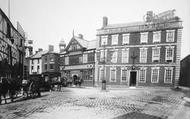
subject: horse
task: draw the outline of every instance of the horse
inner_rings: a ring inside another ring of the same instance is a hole
[[[40,97],[41,95],[41,91],[40,90],[41,86],[41,82],[40,79],[36,79],[35,78],[28,80],[24,83],[25,82],[22,83],[23,93],[24,97],[26,95],[27,98],[30,97],[34,98],[36,95]]]
[[[15,97],[16,94],[17,96],[17,92],[20,92],[21,86],[19,82],[21,82],[15,78],[10,78],[12,79],[7,78],[3,77],[5,78],[2,78],[0,85],[0,105],[2,101],[1,96],[3,96],[5,101],[6,104],[7,102],[7,100],[6,97],[8,93],[11,100],[11,102],[13,102]]]

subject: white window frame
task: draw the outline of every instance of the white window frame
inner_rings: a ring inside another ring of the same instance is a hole
[[[128,68],[122,67],[121,69],[121,73],[120,82],[128,82],[128,77],[129,79],[128,75],[129,77],[129,70],[126,69]],[[125,70],[127,74],[126,75],[126,81],[123,81],[122,78],[123,74],[123,70]]]
[[[69,65],[69,57],[67,55],[65,58],[65,65]]]
[[[149,48],[142,47],[144,48],[140,48],[140,63],[146,63],[147,61],[147,49]],[[145,51],[145,53],[142,53],[142,51]]]
[[[125,44],[129,44],[130,34],[128,33],[126,34],[122,34],[122,44],[124,45]]]
[[[100,50],[100,61],[104,60],[104,50]],[[105,49],[105,61],[107,61],[107,49]]]
[[[174,55],[174,50],[175,46],[166,46],[165,49],[166,47],[165,52],[165,60],[167,63],[167,60],[172,60],[173,63]],[[168,53],[168,51],[171,47],[172,51],[172,56],[171,57],[167,57]]]
[[[151,70],[151,83],[157,83],[159,82],[159,75],[160,69],[159,71],[160,67],[152,67]],[[153,82],[153,78],[152,80],[153,76],[153,70],[155,70],[155,68],[158,72],[157,73],[158,77],[157,75],[157,81],[155,82]]]
[[[148,41],[148,32],[144,32],[140,33],[141,35],[140,39],[140,43],[147,43]]]
[[[105,36],[101,36],[101,44],[103,47],[103,45],[107,45],[108,39],[108,35],[103,35]],[[104,44],[104,43],[105,43],[106,44]]]
[[[112,54],[111,60],[112,63],[117,63],[118,57],[118,49],[113,49],[109,51],[113,51],[113,55]],[[112,58],[114,54],[115,55],[117,56],[114,57],[115,59]]]
[[[129,48],[126,48],[122,49],[122,63],[128,63],[129,61]],[[126,53],[126,57],[124,57],[123,53],[124,55],[124,51]]]
[[[172,83],[173,75],[173,67],[165,67],[164,76],[164,83],[172,84],[170,83]],[[166,70],[171,70],[171,81],[170,82],[166,82],[166,77],[167,73],[166,75]]]
[[[116,67],[110,67],[110,82],[116,82],[117,78],[116,80]],[[115,72],[115,80],[113,81],[111,80],[112,76],[111,78],[112,72],[112,70],[115,70],[114,74]]]
[[[112,45],[117,45],[118,43],[118,35],[111,35],[112,41]]]
[[[147,67],[141,67],[139,71],[139,82],[142,83],[146,83],[146,79]],[[145,72],[144,77],[144,81],[141,81],[140,77],[141,79],[141,74],[143,70],[145,71],[144,74]]]
[[[161,42],[161,31],[157,31],[153,32],[153,43],[157,42]]]
[[[175,30],[166,30],[166,42],[174,42],[175,34]],[[170,35],[171,35],[171,36],[170,37]]]
[[[160,59],[160,48],[162,47],[152,47],[152,62],[154,62],[154,60],[158,60],[159,63]],[[155,55],[155,50],[158,50],[159,54],[158,52],[158,58],[157,55]]]

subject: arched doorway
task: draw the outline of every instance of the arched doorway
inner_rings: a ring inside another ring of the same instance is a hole
[[[74,85],[77,85],[78,83],[78,76],[77,75],[73,75],[73,81]]]

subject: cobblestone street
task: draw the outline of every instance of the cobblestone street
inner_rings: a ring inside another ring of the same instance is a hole
[[[63,119],[61,118],[68,119],[172,119],[182,117],[190,118],[183,114],[190,110],[190,106],[183,100],[184,94],[178,91],[174,91],[170,89],[166,89],[142,88],[132,89],[128,88],[124,89],[111,89],[107,91],[102,91],[97,88],[62,88],[62,92],[48,92],[42,93],[42,97],[33,99],[24,100],[13,103],[8,104],[0,105],[0,119],[11,119],[15,118],[24,119]]]

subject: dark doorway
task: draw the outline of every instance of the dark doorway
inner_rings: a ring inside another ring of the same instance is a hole
[[[135,71],[131,71],[130,74],[130,86],[136,86],[136,76],[137,72]]]

